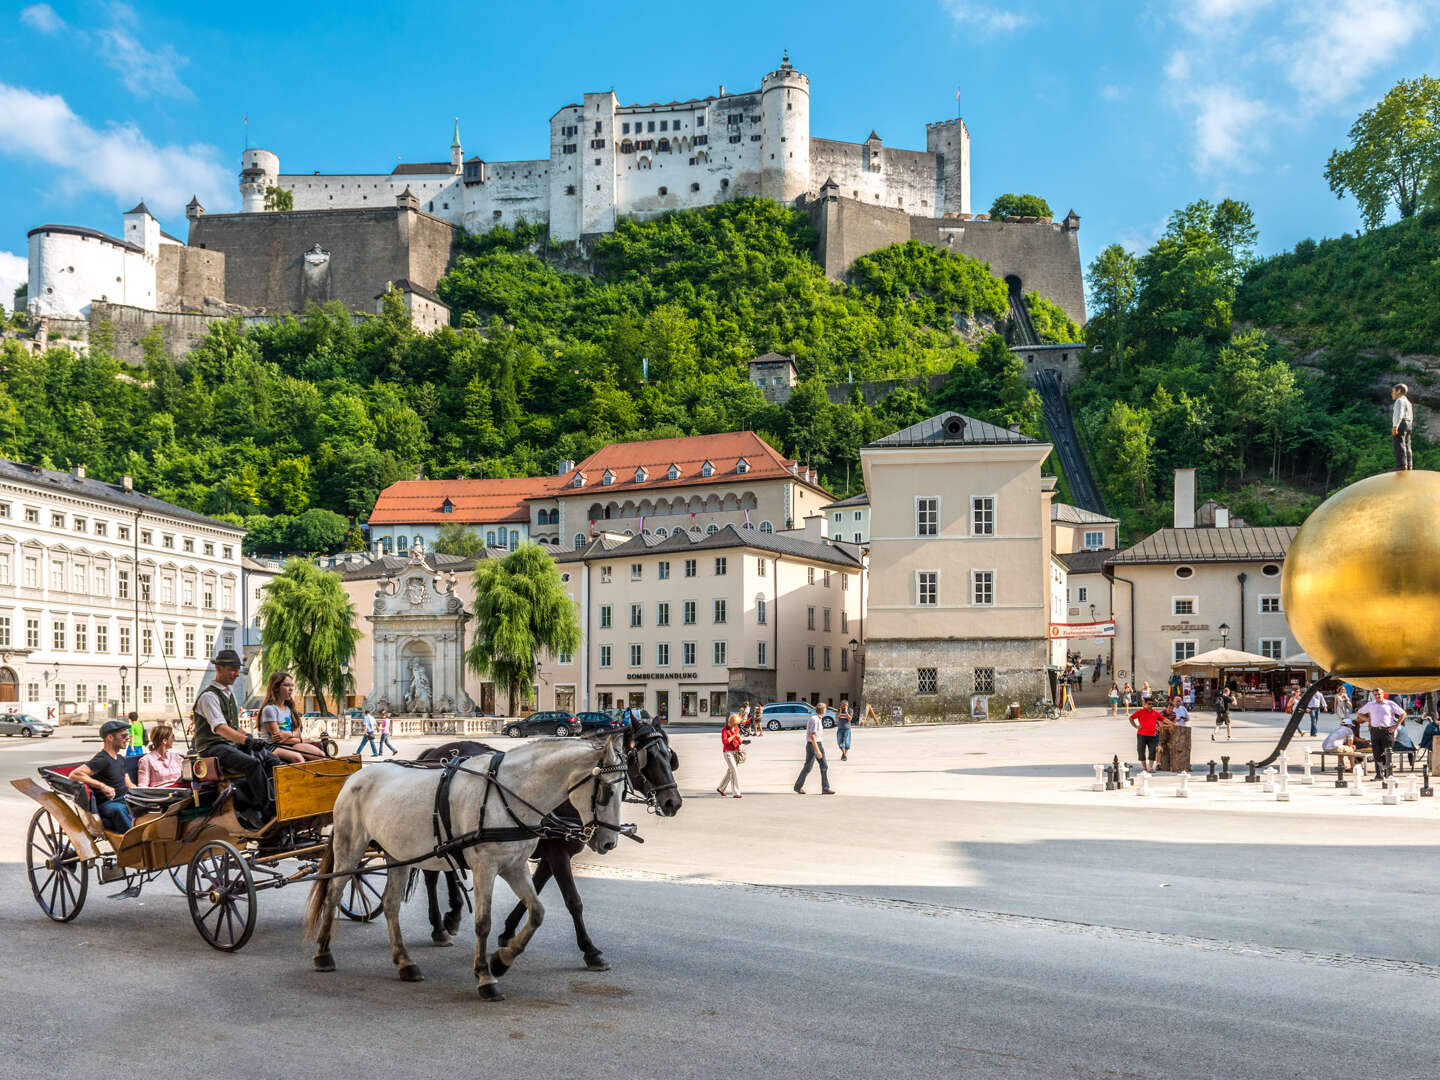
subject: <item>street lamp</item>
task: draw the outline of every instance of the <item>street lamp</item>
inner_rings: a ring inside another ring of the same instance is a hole
[[[1223,622],[1217,627],[1222,640],[1222,648],[1227,646],[1230,629],[1228,624]]]
[[[119,709],[116,714],[118,715],[119,710],[124,710],[127,700],[126,680],[129,673],[129,669],[127,665],[121,665],[119,669],[119,675],[121,679],[121,689]]]
[[[348,706],[348,698],[349,678],[351,670],[351,665],[347,662],[340,664],[340,671],[342,675],[342,701],[339,703],[342,714]]]

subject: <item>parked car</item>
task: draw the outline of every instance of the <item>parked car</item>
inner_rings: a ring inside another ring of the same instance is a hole
[[[516,738],[539,734],[561,736],[579,736],[582,732],[582,722],[573,714],[563,711],[541,711],[532,713],[523,718],[506,724],[502,731],[505,735]]]
[[[0,733],[9,736],[18,734],[24,737],[31,737],[36,736],[47,737],[53,733],[55,727],[48,722],[26,714],[17,713],[0,715]]]
[[[818,711],[808,703],[801,701],[785,701],[765,704],[762,709],[762,723],[767,730],[775,731],[791,728],[803,728],[807,726],[810,717]],[[827,710],[821,717],[822,728],[833,728],[836,722],[834,713]]]
[[[606,733],[621,730],[627,726],[621,710],[609,710],[584,711],[574,714],[580,722],[583,734]]]

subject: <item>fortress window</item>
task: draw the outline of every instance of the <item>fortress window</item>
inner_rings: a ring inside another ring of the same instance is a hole
[[[698,182],[690,184],[690,190],[693,192],[697,192],[700,190],[700,186]]]
[[[730,114],[727,119],[728,124],[735,125],[739,124],[743,122],[743,114]]]
[[[601,164],[601,159],[597,158],[593,160],[595,166],[600,166]]]
[[[576,189],[574,185],[567,185],[565,193],[571,196],[575,195]]]
[[[664,196],[668,194],[668,187],[662,186],[658,189],[658,193],[660,196]]]
[[[729,142],[732,144],[737,144],[741,142],[742,138],[740,134],[736,134],[729,137]]]
[[[668,130],[668,121],[662,120],[659,128],[662,133]]]
[[[690,157],[688,160],[688,165],[693,166],[697,164],[697,159],[694,157]],[[694,188],[692,185],[692,191]]]
[[[758,115],[753,115],[749,118],[751,123],[758,123],[761,121],[762,117]]]
[[[696,117],[695,124],[697,128],[704,126],[705,121],[705,117],[702,115]]]
[[[791,111],[793,108],[793,104],[788,102],[787,101],[786,108],[787,111]]]
[[[721,183],[721,188],[723,189],[728,188],[729,184],[729,178],[722,178]]]
[[[572,154],[576,153],[577,148],[576,144],[564,144],[562,147],[562,154]]]
[[[602,130],[602,121],[596,120],[594,127],[594,133],[598,135]]]
[[[750,138],[750,142],[758,142],[761,140],[761,136],[758,134],[752,134]]]
[[[502,215],[502,211],[498,210],[494,210],[492,213],[492,217],[495,219],[499,219]]]
[[[694,139],[694,145],[698,147],[699,146],[708,145],[708,136],[704,135],[697,135]]]
[[[622,134],[630,134],[630,124],[626,122],[622,124]]]
[[[654,132],[656,128],[655,121],[648,121],[648,132]]]

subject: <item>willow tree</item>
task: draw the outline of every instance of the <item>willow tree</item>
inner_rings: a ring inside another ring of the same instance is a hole
[[[505,687],[509,698],[509,715],[516,715],[520,687],[534,683],[537,655],[542,649],[554,655],[573,652],[580,646],[581,634],[575,605],[564,588],[552,557],[538,545],[526,544],[501,559],[482,561],[474,575],[476,632],[465,661],[472,671]]]
[[[353,660],[358,640],[363,636],[356,627],[356,613],[338,575],[318,569],[315,565],[297,558],[288,561],[266,590],[266,597],[258,612],[262,625],[262,665],[265,671],[291,670],[301,694],[314,694],[320,713],[328,715],[326,693],[343,703],[347,680],[343,668]]]

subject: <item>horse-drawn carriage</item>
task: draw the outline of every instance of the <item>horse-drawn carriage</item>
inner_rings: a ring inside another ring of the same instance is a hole
[[[147,883],[166,876],[186,896],[192,920],[203,939],[218,950],[235,951],[247,944],[256,924],[256,893],[311,879],[326,848],[335,798],[347,779],[361,768],[361,758],[350,757],[277,766],[273,771],[276,814],[258,830],[245,827],[236,817],[233,788],[211,757],[187,758],[181,783],[167,788],[132,788],[128,800],[135,824],[121,834],[106,828],[97,812],[90,787],[69,775],[80,763],[41,767],[41,783],[29,778],[12,781],[13,786],[41,805],[28,824],[25,861],[32,891],[42,911],[55,922],[73,921],[84,907],[92,869],[97,885],[122,885],[120,895],[135,895]],[[367,922],[380,914],[379,873],[359,873],[347,880],[339,908],[350,919]]]

